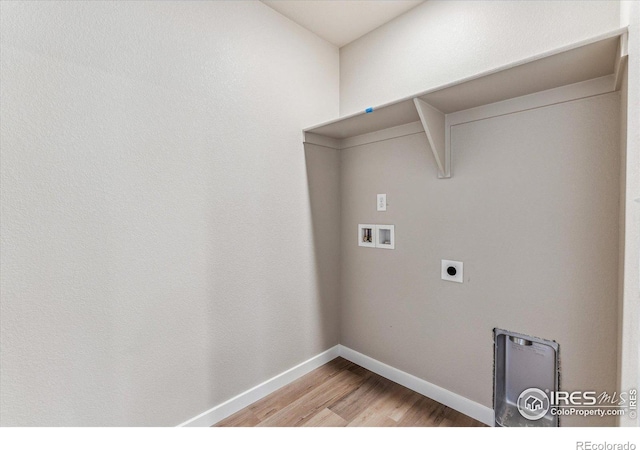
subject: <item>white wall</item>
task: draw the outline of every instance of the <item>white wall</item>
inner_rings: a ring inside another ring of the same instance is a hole
[[[2,425],[175,425],[338,343],[336,275],[318,274],[301,132],[302,126],[330,119],[338,114],[338,50],[258,2],[76,2],[1,2],[1,144],[2,156],[1,408]]]
[[[342,213],[341,344],[491,408],[493,399],[493,331],[495,327],[557,341],[560,345],[561,387],[567,390],[590,390],[611,392],[616,391],[619,192],[619,92],[458,125],[451,128],[453,178],[440,180],[424,132],[342,150],[341,167]],[[358,247],[355,237],[358,223],[395,224],[395,251]],[[440,280],[441,259],[464,261],[464,284]],[[612,426],[616,418],[562,418],[562,425]],[[387,193],[387,212],[375,211],[376,193]]]
[[[620,6],[618,1],[447,1],[430,0],[340,49],[340,114],[345,115],[411,95],[485,71],[620,27]]]
[[[626,180],[624,204],[624,238],[623,267],[624,281],[621,299],[622,312],[620,378],[620,389],[625,390],[640,387],[640,351],[638,347],[640,340],[640,129],[638,125],[640,121],[640,3],[636,1],[622,1],[621,6],[621,25],[629,26],[628,59],[628,75],[625,81],[626,100],[623,104],[622,118],[626,120],[622,131],[626,135],[620,138],[626,146],[626,160],[622,170]],[[633,419],[625,415],[619,422],[626,426],[640,426],[640,416]]]

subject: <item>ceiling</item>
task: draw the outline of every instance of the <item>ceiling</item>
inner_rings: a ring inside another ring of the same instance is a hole
[[[341,47],[347,44],[424,2],[424,0],[287,0],[261,0],[263,3],[336,46]]]

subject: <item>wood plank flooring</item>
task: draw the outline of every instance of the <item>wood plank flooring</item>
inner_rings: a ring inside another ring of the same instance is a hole
[[[367,370],[342,358],[337,358],[216,424],[217,427],[345,427],[481,427],[485,425],[456,411]]]

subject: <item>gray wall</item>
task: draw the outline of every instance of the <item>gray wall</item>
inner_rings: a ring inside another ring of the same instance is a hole
[[[73,2],[1,2],[1,87],[0,132],[2,165],[0,351],[0,416],[2,425],[149,425],[177,425],[338,343],[336,274],[316,271],[325,249],[316,253],[301,128],[338,115],[338,50],[259,2]],[[322,171],[315,171],[311,178],[322,181]]]
[[[312,144],[305,144],[305,154],[309,192],[309,198],[313,228],[313,244],[315,260],[315,272],[316,282],[322,301],[317,304],[319,318],[331,337],[339,336],[340,315],[339,308],[341,267],[340,254],[341,237],[340,206],[341,197],[340,180],[340,151]]]
[[[492,328],[498,327],[558,341],[561,347],[562,388],[568,390],[616,390],[616,366],[620,155],[619,148],[619,93],[611,94],[455,126],[452,132],[453,178],[437,180],[435,165],[424,133],[341,150],[342,226],[342,264],[341,343],[349,347],[491,408],[492,404],[493,353]],[[394,251],[358,247],[355,240],[357,223],[395,223],[396,246]],[[440,258],[464,261],[465,284],[440,281]],[[563,419],[565,425],[613,425],[614,419]],[[388,212],[375,212],[376,193],[387,193]]]

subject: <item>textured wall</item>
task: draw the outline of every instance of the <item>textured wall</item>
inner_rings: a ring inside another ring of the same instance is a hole
[[[334,302],[340,295],[339,281],[341,276],[341,266],[340,255],[341,251],[340,212],[341,191],[340,186],[340,151],[310,144],[305,144],[305,154],[313,230],[313,242],[315,250],[315,267],[318,289],[323,299],[334,299],[330,304],[323,303],[319,304],[318,312],[322,321],[332,330],[332,336],[339,334],[340,317],[339,312],[339,306]]]
[[[0,417],[4,425],[176,425],[338,343],[337,274],[317,272],[316,255],[301,130],[305,125],[330,119],[338,113],[338,50],[258,2],[1,2],[1,80],[2,236]],[[315,171],[313,180],[322,181],[323,174]]]
[[[460,79],[620,27],[620,10],[619,1],[446,1],[430,0],[414,9],[340,49],[340,113],[344,115],[401,98]]]
[[[341,344],[484,405],[492,408],[493,376],[493,327],[498,327],[558,341],[560,345],[563,390],[616,390],[616,369],[619,195],[619,93],[610,94],[455,126],[452,131],[453,178],[437,180],[435,163],[423,133],[342,150],[341,167],[342,211],[342,263]],[[358,223],[394,223],[396,243],[393,251],[358,247],[355,238]],[[464,285],[440,280],[440,259],[464,261]],[[564,425],[612,425],[615,420],[592,418],[581,420],[566,418]],[[386,212],[375,211],[375,194],[386,192],[389,206]]]

